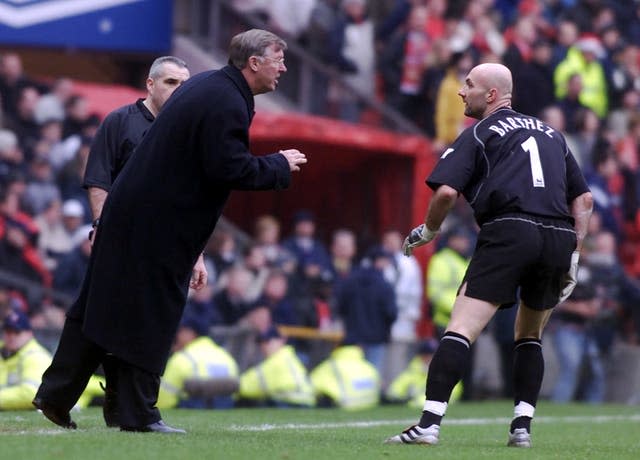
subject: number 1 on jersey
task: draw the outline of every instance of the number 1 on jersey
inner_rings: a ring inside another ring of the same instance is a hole
[[[534,137],[532,136],[520,145],[524,151],[529,153],[530,163],[533,182],[533,187],[545,187],[544,176],[540,159],[539,151],[537,143]]]

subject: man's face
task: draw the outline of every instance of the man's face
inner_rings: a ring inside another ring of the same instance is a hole
[[[188,69],[179,66],[171,62],[165,62],[161,67],[160,77],[147,79],[147,87],[152,103],[159,111],[174,91],[185,81],[190,77],[190,73]]]
[[[351,236],[345,235],[341,235],[336,237],[333,243],[332,248],[332,254],[337,257],[348,258],[350,259],[354,257],[356,252],[356,247],[355,240]]]
[[[17,351],[31,338],[32,334],[30,331],[16,331],[12,329],[7,328],[3,330],[3,337],[4,345],[5,349],[12,353]]]
[[[258,57],[257,62],[256,86],[253,90],[255,95],[273,91],[277,88],[280,75],[287,71],[284,61],[284,51],[274,45],[272,45],[265,49],[265,55]]]
[[[487,107],[487,100],[488,90],[478,80],[477,76],[473,70],[466,76],[465,83],[458,92],[458,94],[462,99],[465,106],[464,115],[481,120]]]
[[[296,223],[295,228],[295,235],[298,237],[303,237],[312,238],[315,233],[315,222],[308,220],[304,220]]]

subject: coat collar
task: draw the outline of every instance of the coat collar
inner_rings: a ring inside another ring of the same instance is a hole
[[[233,82],[240,91],[245,100],[247,104],[248,115],[251,121],[255,113],[254,107],[254,97],[248,84],[246,80],[240,71],[234,67],[227,65],[221,69]]]

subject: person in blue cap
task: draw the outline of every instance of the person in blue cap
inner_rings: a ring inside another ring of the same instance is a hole
[[[307,370],[292,345],[287,344],[287,338],[281,335],[276,326],[271,326],[259,334],[257,340],[264,360],[240,374],[240,385],[238,396],[240,405],[248,406],[299,407],[311,407],[315,405],[315,397]]]
[[[2,342],[0,342],[0,410],[28,410],[33,408],[31,401],[35,395],[41,380],[42,375],[51,362],[51,355],[34,337],[29,318],[21,311],[11,310],[4,319],[2,326]]]
[[[157,406],[161,409],[177,407],[198,409],[229,408],[233,406],[231,395],[238,387],[238,365],[230,353],[212,340],[209,334],[210,316],[187,306],[178,329],[174,343],[174,352],[168,361],[165,371],[162,377]]]

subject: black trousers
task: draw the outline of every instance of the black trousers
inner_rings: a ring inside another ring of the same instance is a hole
[[[110,374],[114,375],[120,425],[127,427],[143,427],[162,419],[156,405],[160,382],[160,376],[149,372],[115,357],[85,337],[80,320],[67,317],[56,353],[51,364],[43,375],[36,397],[68,412],[76,403],[99,364],[105,361],[110,363]]]

